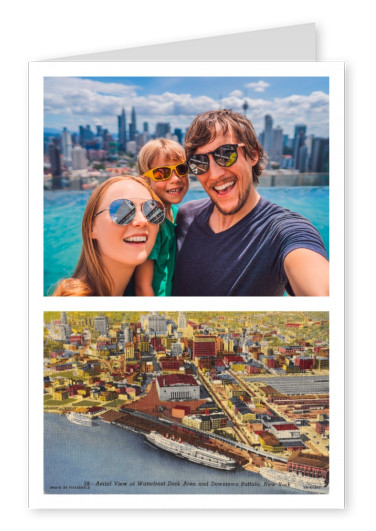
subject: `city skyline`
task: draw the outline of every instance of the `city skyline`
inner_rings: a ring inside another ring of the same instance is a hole
[[[307,124],[309,133],[322,137],[329,137],[329,79],[325,77],[237,77],[202,77],[198,78],[150,77],[139,78],[133,77],[114,78],[110,77],[85,78],[79,77],[46,77],[44,86],[45,128],[60,131],[65,127],[71,131],[78,131],[80,125],[90,125],[93,130],[99,124],[115,135],[117,131],[117,118],[125,108],[127,122],[130,122],[132,108],[136,108],[139,131],[146,120],[153,131],[158,122],[170,122],[172,128],[179,127],[184,129],[189,126],[194,117],[201,112],[223,108],[230,108],[239,112],[244,112],[243,105],[247,103],[246,115],[252,122],[258,134],[264,129],[265,114],[273,115],[274,124],[281,127],[285,133],[292,137],[296,124]]]

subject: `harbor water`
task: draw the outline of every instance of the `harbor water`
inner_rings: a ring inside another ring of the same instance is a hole
[[[290,494],[304,495],[308,493],[273,484],[256,473],[249,472],[241,468],[231,471],[218,470],[189,462],[151,445],[146,441],[144,435],[96,419],[91,427],[82,426],[69,422],[65,415],[44,413],[44,489],[46,494],[207,494],[235,494],[239,495],[276,494]]]

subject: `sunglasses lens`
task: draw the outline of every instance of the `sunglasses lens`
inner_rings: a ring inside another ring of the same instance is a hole
[[[159,202],[154,200],[149,200],[142,204],[142,209],[145,216],[148,221],[155,224],[160,224],[164,221],[165,217],[165,213],[163,205]]]
[[[205,173],[209,168],[209,159],[207,155],[203,154],[196,154],[189,158],[188,165],[191,172],[195,175],[200,175]]]
[[[238,155],[237,154],[237,146],[231,145],[223,145],[218,148],[214,151],[213,156],[216,162],[219,166],[226,167],[232,166],[237,160]]]
[[[153,170],[153,177],[155,181],[159,181],[168,180],[171,176],[171,172],[172,174],[171,168],[167,167],[161,167]]]
[[[130,200],[124,199],[120,199],[112,202],[109,208],[110,217],[116,224],[121,225],[126,225],[130,223],[134,219],[136,212],[136,208],[134,204]]]
[[[188,173],[188,165],[187,163],[183,163],[176,166],[176,172],[179,177],[182,177],[187,175]]]

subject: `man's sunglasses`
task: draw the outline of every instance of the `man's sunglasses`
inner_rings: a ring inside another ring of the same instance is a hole
[[[132,222],[136,215],[137,207],[130,199],[118,199],[113,201],[107,209],[104,209],[94,215],[94,218],[103,212],[108,210],[111,220],[118,225],[124,226]],[[148,221],[155,224],[161,224],[165,218],[165,209],[162,203],[151,199],[143,202],[140,206],[143,214]]]
[[[188,165],[185,161],[184,163],[180,163],[175,165],[169,166],[158,167],[150,170],[143,174],[146,177],[148,177],[158,182],[167,180],[171,178],[173,172],[174,170],[179,178],[184,177],[188,175]]]
[[[227,144],[218,147],[216,150],[203,154],[195,154],[190,157],[188,161],[189,170],[195,175],[202,175],[209,170],[210,162],[209,155],[212,155],[216,164],[222,167],[229,167],[235,164],[238,158],[238,147],[244,147],[244,144]]]

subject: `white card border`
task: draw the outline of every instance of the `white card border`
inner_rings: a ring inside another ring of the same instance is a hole
[[[269,508],[343,508],[344,502],[344,235],[344,63],[292,62],[170,62],[59,62],[30,63],[29,74],[29,329],[29,499],[31,508],[158,508]],[[61,298],[43,297],[43,188],[42,184],[43,166],[43,77],[48,76],[161,76],[159,72],[170,72],[164,76],[223,76],[223,70],[228,77],[263,76],[328,76],[330,81],[330,296],[326,298],[264,298],[260,297],[172,298],[132,298],[132,311],[147,311],[154,310],[163,311],[214,310],[222,306],[228,311],[329,311],[331,360],[330,383],[331,433],[330,468],[330,494],[321,496],[273,495],[43,495],[43,398],[41,393],[43,340],[42,331],[44,311],[126,311],[123,298]]]

